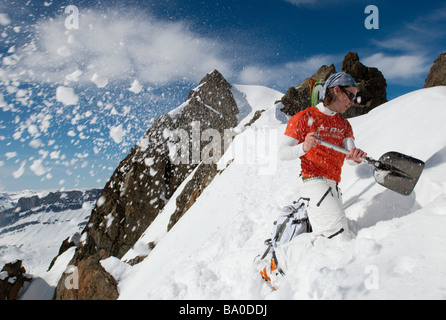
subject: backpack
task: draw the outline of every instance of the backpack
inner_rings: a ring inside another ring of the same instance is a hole
[[[316,80],[312,79],[310,79],[310,90],[311,102],[311,106],[315,106],[316,105],[323,100],[321,96],[321,92],[325,82],[323,79]]]
[[[297,201],[294,201],[292,205],[288,205],[282,209],[277,220],[273,224],[272,237],[266,240],[265,243],[268,247],[261,259],[262,259],[271,251],[275,248],[286,243],[287,243],[300,234],[312,232],[312,228],[307,215],[307,206],[305,202],[310,200],[307,198],[301,198]]]

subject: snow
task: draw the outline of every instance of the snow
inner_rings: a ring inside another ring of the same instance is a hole
[[[91,76],[91,81],[95,83],[98,88],[102,88],[106,87],[108,83],[108,79],[104,77],[97,73],[94,73],[92,77]]]
[[[138,80],[139,79],[135,79],[132,83],[131,88],[130,86],[129,91],[134,92],[132,93],[137,94],[141,92],[142,90],[142,86]]]
[[[22,218],[13,224],[5,226],[0,226],[0,266],[18,259],[22,260],[27,273],[31,274],[35,277],[39,277],[46,280],[49,276],[53,281],[47,283],[54,287],[58,280],[53,271],[52,273],[48,274],[47,270],[52,259],[57,256],[60,247],[63,241],[77,232],[81,232],[89,217],[94,204],[93,202],[85,202],[81,209],[56,212],[51,211],[32,214]],[[42,198],[46,193],[25,192],[18,195],[9,195],[13,200],[26,195],[38,195]],[[61,267],[65,268],[70,259]],[[73,250],[70,255],[74,254]]]
[[[81,232],[87,222],[94,204],[93,202],[85,202],[81,209],[56,212],[40,212],[23,217],[16,222],[6,226],[0,226],[0,268],[7,263],[20,259],[28,274],[32,275],[33,279],[20,298],[25,300],[30,299],[48,300],[53,298],[55,288],[61,275],[66,269],[75,252],[75,247],[71,247],[58,258],[49,272],[47,270],[53,258],[56,257],[63,241],[77,232]],[[36,195],[43,198],[50,190],[42,192],[25,191],[15,194],[9,194],[10,199],[15,202],[20,198]]]
[[[172,210],[170,202],[129,253],[122,260],[111,259],[102,265],[118,278],[120,299],[444,299],[446,255],[444,256],[446,216],[446,136],[441,121],[446,115],[446,87],[438,87],[416,91],[389,102],[368,114],[351,120],[358,146],[376,158],[388,151],[395,150],[426,161],[425,170],[413,193],[409,197],[402,196],[379,185],[374,181],[372,167],[365,164],[358,166],[344,166],[341,185],[346,213],[357,233],[357,237],[350,241],[319,239],[307,250],[305,258],[296,265],[295,272],[286,275],[280,282],[279,290],[273,291],[259,276],[253,263],[254,258],[265,250],[263,242],[270,234],[273,222],[277,217],[281,208],[299,198],[298,161],[277,162],[275,170],[263,175],[258,175],[266,160],[260,155],[237,163],[236,159],[207,187],[194,205],[168,233],[165,228]],[[237,86],[239,98],[245,97],[246,114],[252,115],[255,110],[266,109],[264,115],[249,128],[244,128],[234,141],[242,139],[244,135],[254,136],[256,140],[246,139],[245,153],[257,152],[257,145],[272,143],[265,131],[282,134],[286,125],[272,117],[276,114],[275,105],[262,105],[262,99],[255,100],[252,96],[264,94],[266,88],[250,86]],[[121,266],[124,260],[136,256],[138,251],[149,256],[136,266]],[[155,241],[157,246],[151,251],[145,249],[148,241]],[[236,153],[230,156],[239,157],[243,155]],[[423,112],[429,105],[429,112]]]
[[[64,272],[68,269],[68,265],[70,261],[73,257],[75,252],[75,247],[71,247],[66,251],[58,257],[51,270],[44,273],[40,276],[34,276],[31,282],[24,292],[20,298],[20,300],[49,300],[53,299],[55,289],[60,278]]]
[[[74,89],[68,87],[60,86],[56,89],[56,100],[64,104],[65,105],[74,105],[78,103],[78,96],[75,94]]]
[[[22,161],[22,162],[20,166],[17,170],[12,173],[13,177],[16,178],[16,179],[21,177],[25,171],[26,160]]]
[[[11,198],[7,193],[0,193],[0,212],[14,207],[15,205],[15,204]]]
[[[9,17],[6,13],[0,13],[0,24],[4,26],[8,25],[12,22],[11,21]]]
[[[117,126],[111,126],[110,129],[110,136],[113,140],[114,142],[118,144],[122,142],[124,135],[125,137],[126,132],[123,128],[122,124],[121,124]]]

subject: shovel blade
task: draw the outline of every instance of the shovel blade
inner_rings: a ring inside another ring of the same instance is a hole
[[[398,193],[406,196],[410,195],[419,179],[424,168],[425,164],[423,161],[397,152],[388,152],[381,156],[379,160],[381,165],[379,167],[375,168],[374,175],[376,182],[385,187]]]

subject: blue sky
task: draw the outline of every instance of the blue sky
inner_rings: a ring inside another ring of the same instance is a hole
[[[340,70],[343,57],[349,51],[357,52],[362,62],[368,66],[378,67],[388,82],[387,96],[391,99],[424,86],[424,81],[435,58],[446,50],[446,5],[442,2],[424,3],[416,1],[299,0],[151,1],[65,1],[1,0],[0,10],[0,191],[103,187],[113,171],[158,115],[178,106],[206,73],[218,68],[231,83],[264,85],[283,92],[310,76],[323,64],[333,64]],[[378,8],[379,28],[368,30],[364,23],[369,14],[364,11],[369,4]],[[67,19],[72,18],[73,11],[64,11],[69,4],[78,10],[78,27],[73,29],[67,28]]]

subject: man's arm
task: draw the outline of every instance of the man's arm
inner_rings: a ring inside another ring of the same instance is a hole
[[[282,138],[279,148],[279,156],[280,160],[293,160],[299,158],[304,155],[312,148],[319,144],[318,140],[318,136],[317,132],[313,132],[306,135],[304,142],[299,144],[297,140],[291,137],[284,135]]]
[[[280,160],[284,161],[287,160],[293,160],[299,158],[307,153],[303,151],[303,143],[299,144],[297,140],[291,137],[284,135],[283,135],[280,142],[279,149],[279,156]]]
[[[345,138],[343,141],[343,147],[348,150],[350,151],[350,153],[346,158],[348,164],[351,165],[356,165],[361,163],[362,161],[361,159],[366,157],[368,153],[366,153],[360,149],[356,148],[355,143],[353,138]]]

